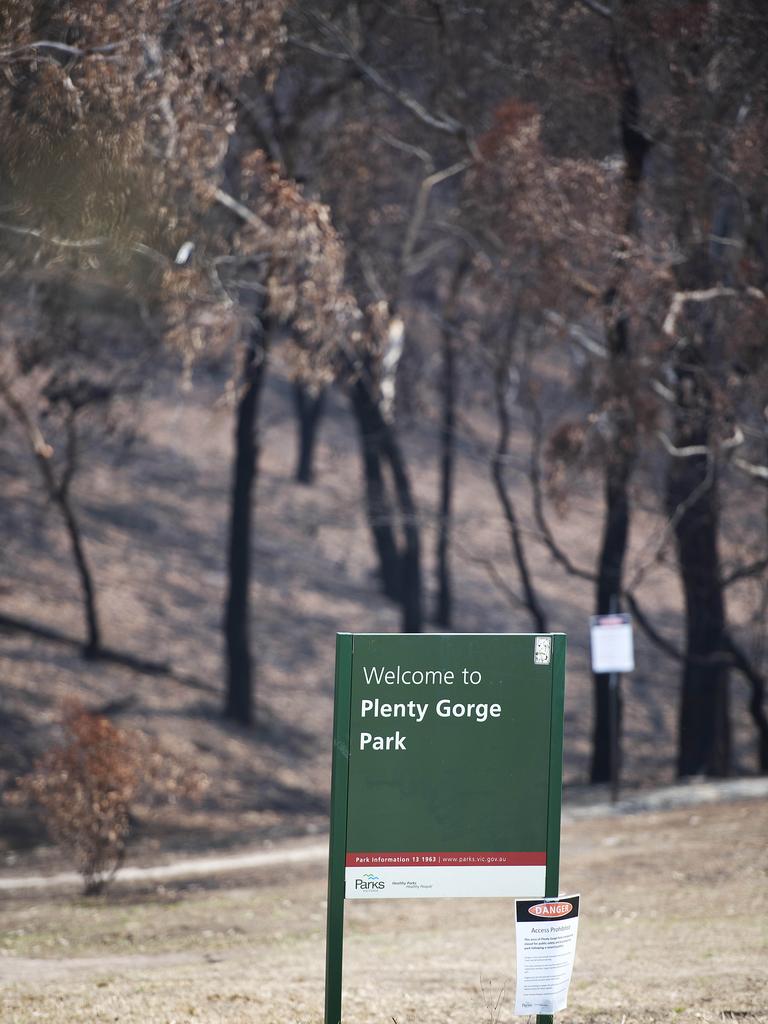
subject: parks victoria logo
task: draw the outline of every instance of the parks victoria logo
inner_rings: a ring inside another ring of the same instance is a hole
[[[370,873],[366,873],[360,878],[355,879],[355,890],[382,890],[386,887],[384,881],[377,875]]]

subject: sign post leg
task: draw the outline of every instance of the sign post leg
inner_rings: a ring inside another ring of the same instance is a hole
[[[619,689],[620,677],[617,672],[611,672],[609,676],[609,713],[611,802],[616,804],[619,794],[620,759],[619,712],[619,704],[620,700]],[[619,600],[617,594],[611,594],[609,608],[611,615],[619,612]]]
[[[619,797],[620,773],[619,702],[620,701],[619,690],[620,675],[614,672],[609,675],[610,743],[610,768],[611,790],[611,802],[616,803]]]
[[[562,784],[564,704],[565,700],[565,673],[566,639],[563,635],[554,637],[550,742],[550,759],[548,796],[545,898],[556,899],[559,895],[559,884]],[[537,1014],[537,1024],[554,1024],[554,1016],[549,1014]]]
[[[336,650],[335,704],[334,711],[328,888],[326,945],[325,1004],[324,1024],[340,1024],[341,1019],[345,872],[347,840],[347,814],[351,697],[351,681],[353,638],[351,634],[337,634]]]
[[[325,1024],[341,1024],[342,983],[344,904],[343,880],[340,899],[333,891],[334,885],[330,886],[327,914],[325,989]]]

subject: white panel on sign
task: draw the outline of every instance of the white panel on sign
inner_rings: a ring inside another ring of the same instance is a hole
[[[546,866],[526,865],[503,865],[497,866],[382,867],[373,872],[347,867],[345,873],[345,899],[382,899],[424,897],[517,897],[520,893],[533,895],[545,892]]]

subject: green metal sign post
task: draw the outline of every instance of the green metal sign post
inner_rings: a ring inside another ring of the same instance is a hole
[[[341,634],[337,636],[327,922],[325,1024],[341,1023],[344,904],[349,899],[498,896],[535,898],[558,897],[566,636],[562,634]]]

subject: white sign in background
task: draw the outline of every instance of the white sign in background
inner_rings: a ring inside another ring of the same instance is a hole
[[[556,900],[534,901],[516,900],[517,985],[514,1011],[516,1015],[553,1014],[565,1008],[574,962],[578,925],[579,895],[560,897]]]
[[[601,616],[590,617],[590,639],[592,671],[599,674],[631,672],[635,668],[632,624],[630,615],[625,612]]]

